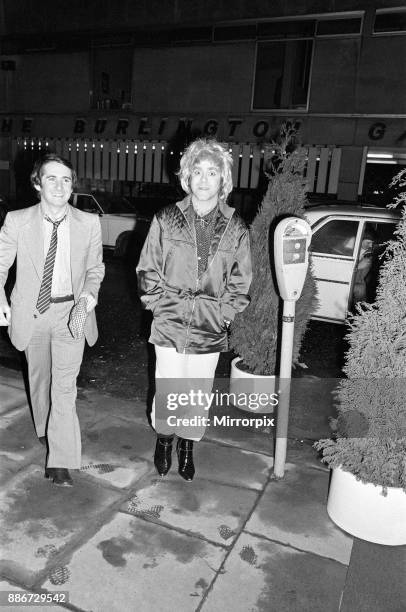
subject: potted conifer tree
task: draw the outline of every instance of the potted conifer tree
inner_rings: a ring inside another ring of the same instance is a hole
[[[322,454],[322,461],[332,468],[332,472],[327,509],[331,519],[344,530],[360,538],[380,544],[406,545],[406,308],[406,212],[404,208],[402,218],[396,232],[396,239],[388,244],[380,274],[375,304],[360,304],[350,323],[349,344],[344,371],[347,377],[341,380],[336,393],[338,416],[335,422],[333,438],[318,441],[315,446]],[[406,169],[394,178],[392,185],[406,186]],[[395,198],[394,205],[406,204],[406,191]]]
[[[279,295],[273,267],[273,233],[278,222],[284,217],[293,216],[305,218],[306,184],[304,173],[306,162],[306,152],[297,146],[297,134],[295,129],[286,124],[281,127],[280,140],[268,146],[265,164],[265,170],[268,180],[268,186],[260,207],[250,227],[253,278],[250,290],[250,303],[245,310],[237,315],[231,328],[230,339],[230,347],[238,356],[232,361],[231,374],[231,390],[233,390],[233,379],[241,377],[256,380],[261,384],[260,376],[274,377],[278,364],[282,309],[282,302]],[[311,313],[316,307],[316,287],[310,265],[301,296],[296,305],[295,325],[293,351],[293,363],[297,362],[301,344]],[[245,385],[251,384],[245,380]]]

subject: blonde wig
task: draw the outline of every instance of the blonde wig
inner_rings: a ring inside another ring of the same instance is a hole
[[[210,159],[219,170],[221,177],[221,183],[218,197],[221,201],[225,202],[233,187],[232,178],[232,166],[233,160],[226,144],[220,143],[213,139],[206,139],[200,138],[191,143],[186,149],[183,154],[180,161],[180,169],[178,173],[183,190],[189,194],[191,193],[190,186],[190,179],[194,166],[200,161]]]

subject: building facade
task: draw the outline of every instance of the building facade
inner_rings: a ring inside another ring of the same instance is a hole
[[[3,27],[0,33],[0,192],[16,194],[27,167],[38,153],[52,149],[70,158],[77,168],[80,180],[86,188],[130,189],[134,184],[170,182],[184,143],[198,135],[211,135],[228,142],[234,157],[234,184],[241,189],[255,189],[262,175],[265,146],[277,136],[283,122],[295,125],[308,155],[307,178],[309,193],[341,200],[373,199],[382,193],[393,175],[406,161],[406,10],[403,0],[352,0],[268,2],[264,0],[216,1],[165,0],[104,2],[75,0],[64,8],[45,0],[35,6],[22,0],[0,0]]]

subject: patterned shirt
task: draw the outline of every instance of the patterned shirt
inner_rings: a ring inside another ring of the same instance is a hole
[[[195,210],[194,223],[197,245],[198,267],[198,275],[200,278],[207,268],[208,258],[210,250],[210,247],[214,231],[218,210],[218,206],[215,206],[210,212],[203,216],[199,216]]]

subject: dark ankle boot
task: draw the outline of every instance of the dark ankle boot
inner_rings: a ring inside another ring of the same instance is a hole
[[[190,481],[194,479],[195,469],[193,461],[193,441],[181,438],[179,438],[177,444],[177,449],[178,461],[179,465],[178,470],[179,473],[185,480]]]
[[[171,459],[172,449],[173,436],[169,437],[165,436],[158,436],[157,438],[155,451],[154,456],[154,464],[159,475],[162,476],[166,475],[169,471],[172,463]]]

